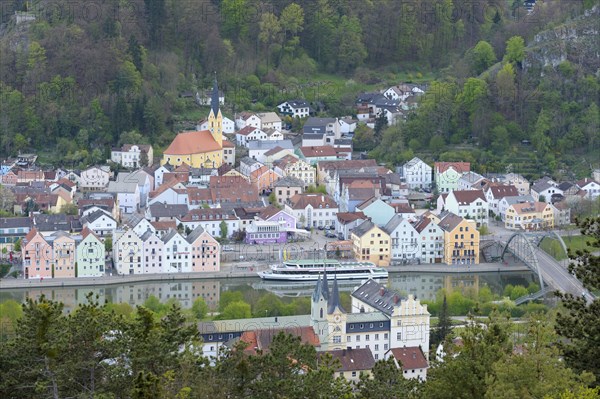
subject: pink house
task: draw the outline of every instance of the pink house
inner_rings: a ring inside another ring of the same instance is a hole
[[[76,270],[75,263],[76,251],[75,240],[68,234],[62,231],[58,231],[49,237],[50,240],[53,239],[52,245],[53,249],[53,262],[51,266],[54,269],[53,274],[53,278],[69,278],[76,277]]]
[[[200,226],[198,226],[185,238],[191,247],[192,263],[192,272],[205,272],[220,271],[220,254],[221,250],[220,245],[213,237]]]
[[[41,278],[52,278],[52,248],[36,228],[32,228],[24,238],[22,244],[22,255],[25,278],[30,279]]]

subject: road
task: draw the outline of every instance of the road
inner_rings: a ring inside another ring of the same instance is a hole
[[[564,266],[544,251],[537,247],[536,253],[538,260],[541,273],[545,283],[564,293],[569,293],[577,297],[586,292],[586,301],[590,304],[593,300],[593,296],[590,292],[589,294],[582,284],[574,275],[570,274],[566,266]]]

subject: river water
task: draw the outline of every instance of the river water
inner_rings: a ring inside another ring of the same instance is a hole
[[[217,307],[222,293],[226,291],[255,291],[257,296],[269,291],[282,298],[311,296],[315,282],[307,283],[268,282],[257,278],[244,278],[183,280],[168,282],[156,282],[87,287],[27,288],[0,291],[0,303],[7,300],[23,302],[28,298],[37,298],[42,294],[51,299],[63,302],[67,312],[86,300],[86,295],[90,292],[99,296],[100,302],[107,301],[113,303],[127,303],[133,306],[143,304],[151,295],[156,297],[163,303],[172,298],[177,299],[183,308],[190,308],[195,298],[202,297],[212,310]],[[487,285],[493,293],[502,293],[507,284],[526,286],[536,279],[533,273],[525,272],[504,272],[502,273],[481,273],[471,274],[443,273],[390,273],[387,283],[388,287],[405,295],[411,294],[421,299],[433,300],[439,290],[443,288],[448,291],[456,289],[476,291]],[[342,281],[340,285],[340,291],[349,292],[359,285],[358,281]]]

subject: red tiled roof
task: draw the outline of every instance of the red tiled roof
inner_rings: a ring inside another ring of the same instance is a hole
[[[519,195],[518,191],[515,186],[511,185],[490,184],[488,188],[492,193],[493,197],[496,199],[500,199],[504,197],[511,196],[517,196]]]
[[[369,348],[359,348],[353,349],[349,347],[348,349],[331,350],[319,353],[319,356],[322,356],[326,353],[330,354],[333,358],[339,360],[339,367],[335,370],[339,372],[356,371],[364,371],[371,370],[375,364],[374,356]]]
[[[452,167],[455,170],[460,173],[470,172],[470,162],[435,162],[434,166],[434,170],[438,173],[443,173]]]
[[[392,354],[401,366],[403,370],[423,369],[428,368],[428,364],[426,359],[420,347],[404,347],[402,348],[394,348],[390,350]]]
[[[183,132],[178,134],[169,146],[164,152],[165,155],[188,155],[216,151],[222,149],[221,145],[215,140],[210,131],[206,130],[202,131]]]
[[[484,202],[488,202],[482,190],[456,190],[451,192],[452,193],[460,205],[466,204],[470,204],[479,199],[483,200]]]
[[[304,156],[308,158],[312,157],[333,156],[337,155],[336,149],[330,146],[312,146],[308,147],[300,147],[300,151]]]
[[[289,199],[291,209],[305,209],[309,204],[314,208],[338,208],[337,203],[330,196],[321,194],[297,194]]]
[[[235,144],[228,140],[223,140],[222,145],[223,143],[223,148],[235,148]]]
[[[542,212],[546,208],[548,204],[544,202],[526,202],[522,203],[519,203],[511,205],[517,214],[521,214],[534,213]]]
[[[253,126],[248,125],[243,128],[236,133],[237,134],[245,136],[247,136],[253,132],[253,131],[258,130],[258,129]]]
[[[150,224],[158,231],[167,231],[171,229],[177,229],[177,226],[175,221],[151,221]]]
[[[340,223],[345,224],[350,223],[356,220],[362,219],[366,219],[366,217],[363,212],[340,212],[342,213],[337,213],[337,218]]]
[[[316,347],[320,346],[320,341],[314,330],[311,326],[303,326],[301,327],[278,328],[274,329],[262,329],[251,331],[246,331],[241,335],[240,340],[249,344],[245,352],[250,353],[256,353],[256,350],[260,350],[267,353],[272,342],[274,337],[281,332],[297,337],[299,337],[302,343],[311,345]]]

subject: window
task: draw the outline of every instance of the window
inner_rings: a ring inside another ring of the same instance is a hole
[[[375,340],[379,340],[379,334],[375,334]]]
[[[368,341],[370,340],[370,335],[368,334],[366,334],[365,340]]]
[[[356,338],[356,342],[360,342],[360,335],[357,335]]]
[[[397,332],[397,338],[395,339],[400,340],[401,340],[401,332]]]

